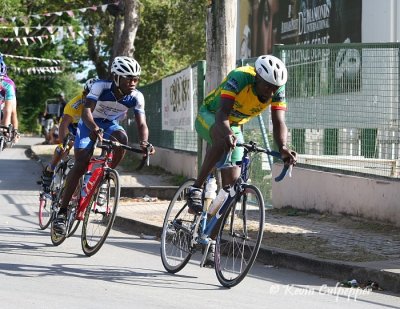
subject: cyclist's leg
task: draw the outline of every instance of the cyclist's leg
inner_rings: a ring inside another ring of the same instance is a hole
[[[202,200],[202,188],[205,181],[208,175],[212,170],[217,162],[220,158],[220,149],[215,150],[212,146],[207,147],[205,158],[202,165],[198,176],[194,183],[187,191],[187,203],[191,214],[197,213],[201,213],[203,209]],[[212,128],[215,123],[215,114],[208,111],[206,107],[202,106],[199,111],[198,115],[195,122],[195,127],[198,134],[201,138],[208,142],[208,146],[212,144],[212,140],[210,134],[210,128]],[[218,146],[218,143],[214,144]]]
[[[194,184],[194,187],[201,188],[209,174],[221,158],[225,151],[224,144],[219,141],[219,139],[224,138],[216,131],[214,126],[215,122],[215,114],[208,111],[206,107],[202,106],[199,111],[195,123],[195,127],[197,132],[199,136],[208,142],[209,146],[206,151],[205,157],[198,176]]]
[[[104,127],[105,132],[104,133],[104,137],[112,140],[116,140],[122,144],[127,144],[128,140],[128,138],[125,131],[123,127],[116,123],[112,122],[110,126]],[[120,147],[115,147],[117,148],[114,148],[113,160],[111,166],[113,168],[115,168],[123,158],[125,154],[125,150]]]
[[[236,147],[232,152],[229,159],[228,152],[224,154],[221,159],[216,165],[219,170],[220,170],[221,174],[222,183],[222,187],[231,186],[233,185],[240,175],[240,167],[235,164],[242,159],[243,153],[243,147]],[[214,266],[214,261],[215,243],[212,243],[209,248],[205,262],[204,266]],[[245,142],[240,128],[235,126],[231,128],[237,138],[237,142],[241,143]],[[212,240],[216,240],[221,223],[221,219],[216,225],[212,232],[211,231],[210,237]]]
[[[89,136],[90,130],[81,122],[76,136],[74,153],[75,155],[75,163],[73,167],[68,174],[65,184],[63,195],[61,200],[59,213],[55,225],[55,229],[65,234],[65,224],[67,209],[68,205],[73,194],[78,184],[80,178],[85,172],[87,168],[89,162],[92,155],[94,143],[90,140]]]

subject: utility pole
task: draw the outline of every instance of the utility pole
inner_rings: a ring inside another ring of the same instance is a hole
[[[235,67],[236,61],[236,36],[237,14],[237,0],[209,0],[207,16],[206,35],[207,35],[206,68],[206,94],[208,93],[221,83],[222,79]]]
[[[206,52],[206,70],[205,91],[205,95],[217,87],[231,70],[235,68],[236,64],[236,36],[237,14],[237,0],[209,0],[207,11],[206,34],[207,49]],[[201,153],[198,158],[204,159],[207,143],[203,140],[199,139],[199,147],[201,143]],[[198,169],[202,165],[198,162]]]

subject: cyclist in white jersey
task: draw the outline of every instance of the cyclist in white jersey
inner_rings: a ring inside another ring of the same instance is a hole
[[[118,120],[125,117],[129,108],[133,108],[139,136],[139,144],[144,150],[148,144],[148,137],[149,133],[144,110],[145,103],[143,94],[136,87],[140,77],[141,69],[139,63],[131,57],[120,56],[115,58],[111,67],[111,72],[113,75],[113,81],[97,81],[91,88],[90,92],[86,98],[85,107],[82,113],[82,117],[79,123],[75,140],[74,148],[75,158],[75,165],[68,175],[66,182],[66,186],[57,219],[54,227],[57,233],[65,233],[65,225],[67,206],[78,183],[79,179],[86,171],[91,155],[94,142],[97,138],[102,138],[104,133],[105,138],[118,141],[123,144],[126,144],[128,140],[125,130],[119,125]],[[115,168],[124,156],[125,152],[121,147],[115,149],[111,167]],[[149,154],[154,154],[154,147]]]

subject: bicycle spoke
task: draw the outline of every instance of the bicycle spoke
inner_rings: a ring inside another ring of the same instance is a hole
[[[163,265],[168,272],[175,273],[184,268],[190,259],[192,254],[192,236],[194,225],[195,216],[188,213],[188,209],[185,196],[189,187],[193,184],[193,180],[187,180],[176,192],[169,206],[164,220],[161,241],[161,256]]]
[[[251,268],[256,258],[260,245],[263,233],[264,221],[264,205],[262,196],[258,189],[251,185],[245,185],[246,188],[244,194],[239,202],[233,201],[229,211],[224,216],[218,235],[216,243],[216,253],[215,268],[217,277],[221,284],[227,287],[235,286],[243,280]]]
[[[117,172],[113,170],[110,170],[103,180],[95,190],[96,190],[86,210],[82,230],[81,242],[84,253],[89,256],[94,255],[103,245],[111,229],[115,219],[120,193],[119,177]],[[98,204],[99,198],[99,187],[106,182],[107,185],[107,193],[105,199],[105,204],[103,205]]]

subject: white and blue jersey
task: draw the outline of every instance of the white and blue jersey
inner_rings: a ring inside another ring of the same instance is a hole
[[[143,94],[136,89],[130,94],[125,96],[118,100],[116,98],[113,91],[116,87],[115,83],[111,81],[105,81],[101,80],[93,83],[89,94],[85,98],[97,102],[92,113],[94,120],[98,126],[104,130],[104,137],[107,138],[115,131],[125,131],[122,126],[121,127],[117,121],[122,119],[126,116],[128,109],[133,108],[135,114],[144,114],[144,107],[145,103]],[[79,149],[92,147],[93,143],[89,137],[90,131],[81,119],[78,124],[74,147]]]
[[[123,97],[119,100],[116,99],[112,90],[116,87],[114,83],[109,81],[98,81],[93,84],[90,92],[86,98],[91,100],[96,101],[96,105],[92,113],[95,120],[98,119],[112,121],[120,119],[124,117],[126,113],[129,108],[133,108],[135,114],[140,113],[144,114],[144,107],[145,103],[143,94],[139,90],[135,89],[132,93]]]

